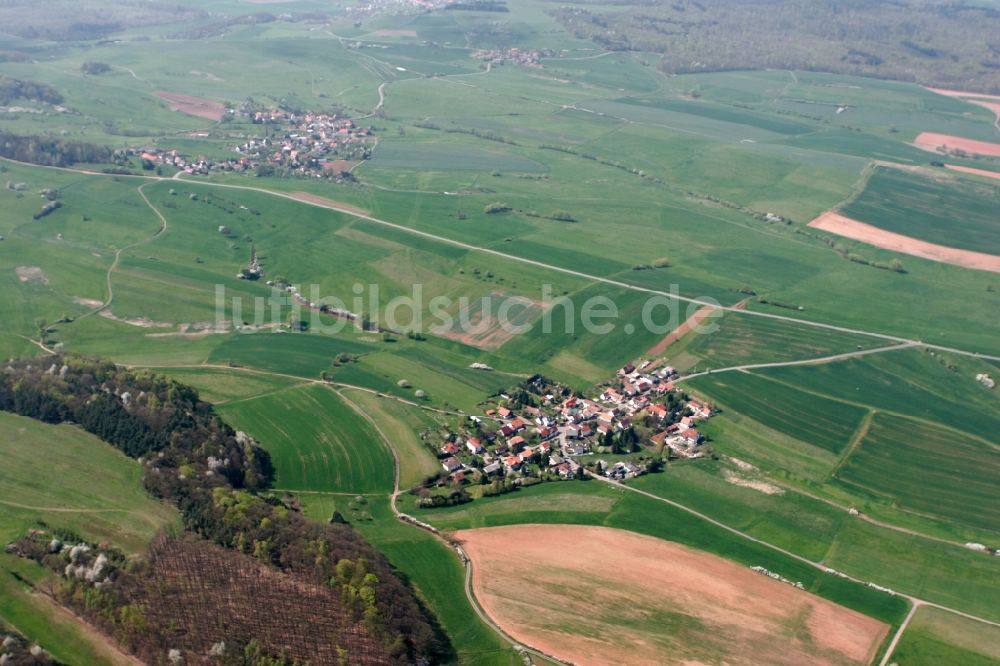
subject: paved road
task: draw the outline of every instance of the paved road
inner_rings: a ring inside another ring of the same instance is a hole
[[[262,188],[204,181],[180,179],[191,185],[249,191],[294,201],[302,204],[326,209],[413,235],[469,250],[499,257],[512,261],[537,267],[599,283],[688,303],[714,306],[723,311],[781,321],[807,327],[817,328],[841,333],[866,336],[901,344],[905,343],[939,351],[994,361],[1000,361],[1000,356],[993,355],[930,343],[898,336],[803,319],[777,314],[744,309],[707,302],[703,299],[687,297],[563,267],[456,240],[385,220],[337,205],[302,200],[288,194]],[[87,175],[110,177],[131,177],[157,181],[171,180],[154,176],[124,176],[59,167],[42,167],[4,158],[0,159],[38,168],[47,168]]]
[[[719,305],[699,298],[693,298],[591,274],[543,262],[456,240],[385,220],[337,205],[302,200],[288,194],[256,187],[208,182],[201,182],[184,179],[186,183],[204,186],[249,191],[282,198],[317,207],[332,210],[342,214],[410,234],[468,250],[478,252],[580,278],[590,281],[697,305],[711,305],[727,312],[782,321],[802,326],[817,328],[848,334],[866,336],[901,344],[907,344],[977,358],[1000,361],[1000,356],[992,355],[924,342],[903,337],[813,321],[782,315]]]

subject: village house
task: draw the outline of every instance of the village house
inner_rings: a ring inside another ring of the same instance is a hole
[[[442,461],[442,466],[446,472],[452,473],[461,469],[464,467],[463,463],[455,457],[449,457]]]
[[[466,447],[472,455],[477,455],[483,453],[485,450],[485,448],[480,440],[476,438],[469,438],[466,443]]]
[[[623,461],[616,463],[605,471],[605,475],[607,478],[620,481],[636,477],[645,473],[645,469],[629,461]]]

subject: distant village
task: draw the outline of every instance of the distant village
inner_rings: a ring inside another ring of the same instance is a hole
[[[225,158],[191,157],[179,151],[148,147],[133,150],[132,154],[141,158],[145,166],[165,165],[189,174],[206,175],[212,172],[250,172],[268,174],[278,170],[301,176],[343,178],[355,164],[370,157],[374,144],[372,127],[358,125],[351,119],[335,113],[294,112],[282,109],[261,110],[251,103],[245,103],[236,109],[226,109],[225,113],[231,118],[267,127],[269,136],[254,138],[232,145],[233,157]],[[207,136],[207,132],[197,134]]]
[[[711,405],[689,397],[675,386],[676,370],[669,366],[656,367],[649,361],[638,367],[627,365],[593,397],[585,397],[537,375],[509,393],[500,394],[485,412],[485,417],[469,416],[470,425],[466,432],[449,434],[435,447],[443,472],[413,492],[419,495],[418,505],[425,507],[444,506],[471,500],[471,495],[462,487],[475,483],[485,486],[482,495],[498,494],[545,480],[570,480],[591,472],[619,482],[643,475],[665,458],[702,458],[705,440],[697,425],[714,414]],[[434,491],[444,486],[445,494]],[[648,457],[652,464],[640,462]]]
[[[554,56],[552,52],[547,50],[511,48],[486,49],[474,51],[471,57],[476,59],[483,60],[492,65],[514,64],[539,68],[543,66],[541,62],[542,58]]]

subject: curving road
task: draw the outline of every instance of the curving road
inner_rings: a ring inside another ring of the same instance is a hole
[[[1000,356],[967,350],[894,335],[824,323],[777,314],[743,309],[663,291],[542,262],[449,238],[371,216],[334,203],[323,203],[303,200],[289,194],[257,187],[211,182],[202,182],[176,177],[189,185],[248,191],[290,200],[302,204],[335,211],[344,215],[471,251],[492,255],[515,262],[534,266],[598,283],[696,305],[710,305],[726,312],[781,321],[797,325],[880,339],[899,344],[906,344],[969,357],[1000,362]],[[49,167],[29,164],[6,158],[1,159],[38,168],[44,168],[95,176],[140,178],[152,181],[165,181],[171,179],[154,176],[126,176],[58,167]]]

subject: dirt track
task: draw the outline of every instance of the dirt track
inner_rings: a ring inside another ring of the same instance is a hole
[[[873,246],[935,261],[963,267],[1000,273],[1000,256],[948,247],[908,237],[861,222],[831,211],[823,214],[810,222],[808,226],[867,243]]]
[[[885,624],[718,557],[666,541],[611,528],[562,525],[523,525],[461,531],[456,534],[474,563],[473,580],[477,597],[488,614],[513,636],[557,657],[583,666],[609,663],[648,664],[713,663],[748,664],[868,664],[889,629]]]
[[[293,199],[323,206],[337,208],[352,212],[356,214],[368,215],[369,211],[347,204],[316,195],[304,192],[291,192],[288,196]]]

